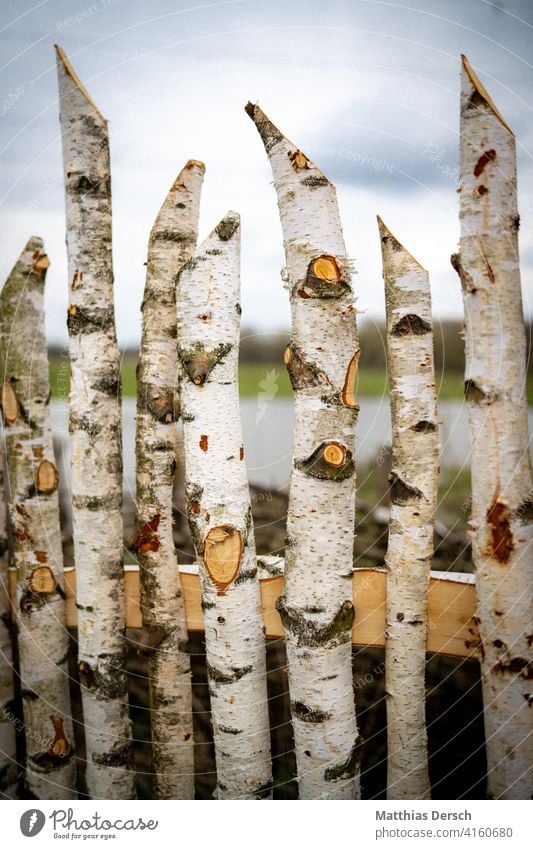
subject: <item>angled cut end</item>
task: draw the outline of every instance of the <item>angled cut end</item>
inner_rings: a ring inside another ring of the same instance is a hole
[[[462,66],[462,72],[465,77],[470,83],[474,92],[481,98],[486,105],[493,113],[506,129],[513,135],[515,135],[497,108],[494,102],[488,92],[475,73],[465,54],[461,54]]]
[[[106,120],[91,97],[81,81],[62,48],[58,44],[54,45],[56,51],[58,71],[59,74],[64,73],[65,76],[70,79],[75,88],[79,90],[84,97],[94,110],[101,120],[105,122]]]
[[[377,220],[383,256],[387,250],[397,254],[403,253],[402,254],[421,269],[425,270],[418,261],[404,246],[394,235],[390,229],[385,224],[378,214]]]
[[[275,125],[269,119],[258,105],[248,102],[245,107],[245,111],[255,124],[264,145],[267,153],[279,142],[284,138],[283,135]]]

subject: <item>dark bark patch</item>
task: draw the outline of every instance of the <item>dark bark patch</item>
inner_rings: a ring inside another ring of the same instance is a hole
[[[518,656],[508,659],[500,658],[491,671],[496,672],[494,673],[519,675],[526,680],[531,680],[533,677],[533,664],[525,658]]]
[[[217,683],[235,683],[246,675],[252,672],[253,668],[251,665],[240,667],[231,667],[231,672],[227,673],[214,667],[207,663],[207,673],[210,680]]]
[[[303,722],[314,724],[320,724],[331,718],[332,713],[328,711],[322,711],[311,707],[300,701],[293,701],[291,704],[291,711],[293,716]]]
[[[92,389],[114,397],[119,397],[121,384],[119,376],[111,376],[109,377],[103,377],[96,381],[92,385]]]
[[[95,179],[87,175],[81,175],[69,182],[67,190],[73,194],[96,197],[108,197],[111,189],[110,176],[106,175],[103,179]]]
[[[180,416],[181,411],[179,398],[173,387],[161,387],[143,384],[139,389],[139,398],[142,406],[143,399],[147,410],[154,418],[157,422],[167,424],[178,421]]]
[[[294,467],[314,478],[339,482],[351,477],[355,471],[355,467],[351,451],[341,443],[333,441],[326,441],[321,443],[309,457],[301,460],[295,460]]]
[[[394,324],[392,328],[391,335],[400,337],[408,335],[423,335],[432,331],[431,325],[416,314],[407,314]]]
[[[514,542],[510,524],[511,518],[511,514],[508,505],[500,500],[496,499],[489,508],[486,515],[490,537],[486,553],[490,557],[497,560],[500,564],[506,564],[514,547]]]
[[[533,500],[529,499],[520,503],[516,509],[515,514],[517,521],[523,524],[527,524],[533,520]]]
[[[329,767],[325,770],[324,777],[325,781],[344,780],[349,779],[355,776],[358,770],[361,756],[362,738],[358,738],[346,760],[332,767]]]
[[[160,522],[160,514],[155,514],[153,518],[149,520],[140,527],[136,542],[136,549],[138,553],[156,552],[160,549],[160,544],[157,532]]]
[[[481,184],[477,187],[477,191],[480,196],[484,196],[485,194],[489,193],[489,189],[485,186]]]
[[[178,349],[178,357],[189,379],[197,386],[202,386],[216,365],[221,362],[233,347],[231,344],[220,343],[215,349],[209,350],[202,345],[198,345],[191,349]]]
[[[409,429],[417,433],[431,433],[437,431],[437,425],[433,422],[426,420],[421,420],[415,424]]]
[[[321,175],[311,175],[304,178],[301,182],[302,185],[309,187],[313,189],[329,185],[329,180],[325,176]]]
[[[287,606],[285,602],[285,596],[280,596],[275,604],[285,630],[297,639],[298,646],[316,647],[329,643],[336,645],[350,641],[355,612],[353,603],[347,600],[342,604],[333,618],[329,623],[323,624],[318,623],[305,614],[295,608]]]
[[[477,290],[470,275],[463,267],[461,261],[460,253],[455,253],[451,255],[450,260],[452,266],[459,276],[460,278],[461,285],[464,291],[474,294]]]
[[[398,505],[406,505],[421,499],[423,497],[423,493],[417,488],[408,484],[399,477],[397,473],[393,471],[389,476],[391,503]]]
[[[490,149],[484,152],[478,159],[473,172],[475,177],[479,177],[483,172],[486,166],[490,163],[496,161],[496,152],[494,149]]]
[[[92,753],[92,762],[97,765],[115,768],[122,767],[129,769],[133,769],[133,749],[130,743],[124,744],[116,744],[109,752],[101,753]]]
[[[239,219],[232,217],[227,217],[220,222],[215,229],[215,231],[220,240],[225,242],[230,240],[239,228]]]
[[[390,247],[393,251],[399,252],[403,250],[401,243],[395,238],[393,234],[390,232],[381,236],[381,240],[382,244]]]
[[[491,405],[498,397],[498,393],[492,390],[487,392],[473,379],[469,379],[465,381],[464,388],[466,401],[478,404],[482,404]]]
[[[171,242],[179,244],[187,244],[195,242],[194,236],[187,232],[162,229],[153,234],[153,241],[162,241]]]
[[[217,730],[222,733],[232,735],[238,735],[244,732],[240,729],[222,725],[218,725]]]
[[[249,580],[254,580],[257,576],[258,571],[256,567],[250,569],[239,572],[233,583],[235,586],[244,583]]]
[[[102,309],[84,310],[73,304],[69,306],[67,313],[67,326],[70,337],[97,332],[105,332],[114,328],[114,311],[112,307]]]
[[[79,660],[78,668],[81,687],[91,691],[99,698],[105,700],[125,699],[127,691],[127,684],[125,672],[125,659],[122,652],[111,654],[105,654],[99,655],[97,665],[94,669],[86,660]]]
[[[306,389],[322,385],[332,387],[328,377],[317,365],[307,359],[303,351],[291,342],[286,348],[284,354],[284,362],[287,368],[292,387],[294,391]]]

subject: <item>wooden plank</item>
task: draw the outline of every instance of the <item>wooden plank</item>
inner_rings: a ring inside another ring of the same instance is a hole
[[[474,576],[466,573],[431,572],[429,593],[427,652],[441,653],[459,657],[478,659],[479,636],[475,618],[476,601]],[[356,615],[352,635],[352,645],[384,647],[385,641],[386,571],[378,568],[354,569],[353,592]],[[283,574],[270,575],[264,568],[260,568],[260,585],[263,614],[267,638],[284,638],[283,629],[275,604],[283,588]],[[184,595],[188,630],[203,631],[203,616],[198,571],[196,566],[181,566],[180,572]],[[126,622],[128,628],[140,628],[142,624],[139,603],[139,572],[137,566],[126,566],[125,570]],[[75,602],[75,569],[65,570],[67,622],[69,627],[76,627],[77,617]],[[10,571],[10,597],[15,598],[16,576]],[[282,559],[276,558],[276,572],[282,572]]]

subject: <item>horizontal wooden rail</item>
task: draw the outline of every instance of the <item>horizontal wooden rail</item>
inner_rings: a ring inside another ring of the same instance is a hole
[[[475,616],[475,577],[467,573],[441,572],[432,571],[430,577],[427,652],[478,659],[479,636]],[[384,647],[385,640],[386,570],[379,568],[361,568],[353,571],[353,595],[356,614],[352,635],[353,645]],[[284,638],[281,621],[275,605],[283,587],[284,559],[275,557],[260,557],[258,561],[263,615],[267,638]],[[184,593],[188,631],[203,631],[204,626],[198,566],[179,566]],[[142,628],[139,600],[139,568],[134,565],[125,567],[126,623],[129,628]],[[75,603],[76,579],[75,569],[67,569],[65,573],[65,588],[67,599],[67,623],[69,627],[77,627],[77,612]],[[10,572],[10,597],[15,598],[16,583],[15,572]]]

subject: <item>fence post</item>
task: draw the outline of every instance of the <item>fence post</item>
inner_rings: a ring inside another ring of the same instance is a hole
[[[174,182],[159,212],[151,232],[148,251],[147,276],[142,307],[143,327],[137,374],[136,456],[137,460],[137,555],[140,567],[141,605],[144,626],[150,633],[151,652],[148,659],[150,686],[150,701],[155,780],[154,798],[194,799],[194,762],[190,660],[186,651],[187,629],[173,536],[172,498],[176,464],[176,421],[179,415],[176,342],[176,273],[192,254],[196,245],[200,195],[204,171],[203,163],[189,161]]]
[[[386,565],[387,569],[386,691],[387,705],[387,798],[392,799],[430,799],[425,712],[425,673],[429,579],[434,547],[433,537],[438,484],[439,454],[430,286],[428,274],[395,238],[378,217],[383,263],[386,301],[388,370],[390,385],[392,429],[392,470],[390,480],[391,507]]]
[[[240,419],[238,387],[238,356],[240,317],[240,222],[238,214],[229,212],[179,273],[178,296],[178,355],[180,363],[180,393],[184,431],[187,512],[193,541],[200,565],[206,640],[207,670],[212,711],[219,799],[270,798],[272,791],[268,705],[266,682],[266,651],[261,608],[253,526]]]
[[[292,718],[294,727],[300,798],[356,798],[359,794],[360,745],[355,716],[351,658],[351,632],[354,616],[352,581],[355,510],[355,475],[354,456],[356,412],[355,387],[359,350],[349,264],[347,260],[335,188],[311,161],[279,132],[259,108],[249,103],[245,109],[258,129],[271,163],[277,193],[284,240],[292,318],[292,340],[284,355],[295,396],[294,454],[287,525],[285,592],[277,605],[286,631]]]
[[[472,461],[472,504],[473,558],[476,570],[479,626],[483,649],[482,660],[484,711],[488,769],[488,794],[494,798],[526,799],[532,795],[533,736],[531,732],[531,637],[527,634],[532,620],[533,538],[532,479],[528,437],[526,385],[526,350],[519,267],[515,138],[466,59],[462,57],[461,126],[460,252],[451,259],[460,276],[464,300],[466,365],[465,395],[468,408]]]
[[[41,238],[33,237],[29,241],[10,274],[0,294],[0,358],[3,380],[1,397],[8,471],[9,513],[14,560],[17,571],[16,613],[20,676],[26,748],[26,787],[36,799],[76,799],[76,771],[69,691],[68,656],[69,641],[65,617],[63,566],[58,494],[58,478],[53,449],[49,405],[50,390],[44,320],[44,286],[48,261]]]
[[[123,567],[121,415],[119,354],[116,340],[113,299],[110,168],[107,123],[86,92],[61,49],[57,47],[61,123],[65,179],[66,221],[69,285],[68,329],[70,340],[71,384],[69,403],[69,429],[71,436],[73,533],[77,581],[79,667],[85,725],[87,758],[86,779],[88,794],[99,799],[129,799],[135,794],[125,661]]]

